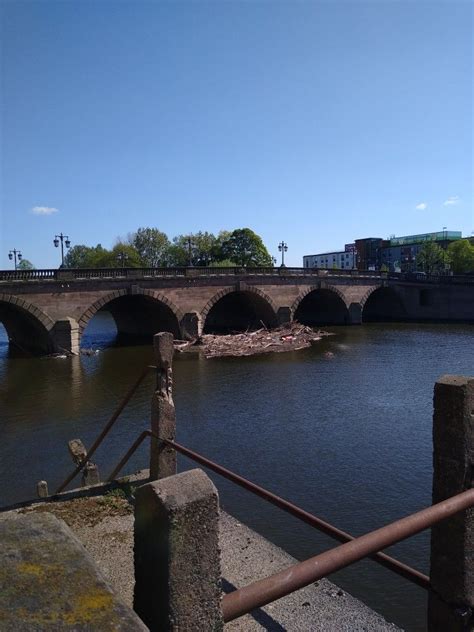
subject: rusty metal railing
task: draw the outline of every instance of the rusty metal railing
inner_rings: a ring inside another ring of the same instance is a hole
[[[153,365],[148,365],[143,369],[138,378],[128,391],[125,396],[108,421],[81,462],[80,461],[74,470],[59,486],[54,493],[57,494],[61,493],[66,487],[84,467],[100,445],[119,417],[150,370],[157,368]]]
[[[474,489],[470,489],[444,501],[415,513],[302,562],[296,564],[280,572],[225,595],[222,601],[222,610],[224,622],[229,622],[253,610],[283,597],[374,553],[416,534],[449,517],[474,505]]]
[[[315,528],[341,542],[351,542],[355,540],[354,536],[341,530],[327,522],[280,497],[260,486],[174,441],[162,439],[150,431],[146,430],[141,433],[109,476],[106,481],[114,480],[118,474],[141,444],[148,437],[152,437],[176,450],[183,455],[193,460],[251,492]],[[380,552],[376,552],[370,555],[371,559],[399,575],[425,589],[429,589],[430,584],[429,577],[392,557]]]

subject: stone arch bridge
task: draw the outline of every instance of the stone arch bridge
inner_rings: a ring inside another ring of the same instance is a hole
[[[163,269],[44,270],[0,272],[0,321],[7,331],[11,343],[29,352],[48,353],[64,350],[77,353],[84,330],[97,312],[108,311],[114,318],[119,335],[131,337],[150,337],[159,330],[171,331],[177,338],[192,338],[203,332],[225,332],[266,326],[271,327],[296,319],[310,325],[358,324],[373,320],[474,320],[473,283],[446,276],[442,284],[439,279],[390,277],[383,273],[363,273],[356,271],[330,271],[293,268],[266,268],[254,269],[230,268],[170,268]]]

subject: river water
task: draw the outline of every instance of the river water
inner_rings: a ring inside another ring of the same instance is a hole
[[[357,536],[431,504],[431,452],[432,397],[435,380],[445,373],[474,375],[473,329],[471,325],[370,324],[357,327],[339,327],[316,347],[292,353],[243,358],[206,360],[193,355],[178,355],[175,364],[175,403],[178,412],[178,441]],[[152,360],[151,347],[109,347],[115,333],[109,314],[100,314],[91,322],[84,339],[84,346],[101,350],[97,354],[65,359],[16,358],[9,356],[5,334],[0,335],[0,506],[35,496],[35,481],[46,478],[52,491],[72,468],[66,441],[79,436],[89,446],[144,364]],[[332,576],[332,580],[400,626],[412,631],[425,630],[426,595],[423,590],[366,560]],[[332,540],[213,474],[223,508],[298,558],[304,559],[335,545]],[[94,458],[105,477],[140,432],[149,427],[149,406],[153,383],[152,375],[143,384]],[[429,536],[425,532],[392,548],[389,553],[428,573]],[[128,472],[147,466],[148,448],[143,446],[126,468]],[[179,460],[180,470],[195,466],[185,459]]]

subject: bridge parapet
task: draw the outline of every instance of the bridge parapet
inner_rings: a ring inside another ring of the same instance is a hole
[[[169,267],[165,268],[130,268],[58,269],[6,270],[0,271],[0,282],[33,281],[56,281],[130,279],[150,279],[162,277],[186,277],[191,278],[202,277],[251,276],[298,277],[375,278],[386,278],[388,274],[369,271],[347,270],[334,270],[288,267],[275,268],[271,267]]]

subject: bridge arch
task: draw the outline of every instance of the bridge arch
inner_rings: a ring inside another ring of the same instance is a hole
[[[10,348],[15,348],[21,351],[41,355],[56,351],[52,333],[54,322],[49,316],[37,307],[17,296],[1,293],[0,298],[0,321],[6,330],[9,340]]]
[[[337,286],[327,285],[325,287],[315,286],[310,287],[300,294],[293,304],[291,308],[293,319],[310,326],[323,325],[334,325],[349,324],[351,321],[349,311],[344,294]]]
[[[182,312],[176,307],[172,301],[163,294],[149,289],[137,288],[131,293],[128,288],[114,291],[100,298],[87,308],[79,319],[79,334],[81,338],[92,318],[100,311],[108,311],[111,315],[115,322],[119,339],[130,341],[151,339],[154,334],[160,331],[169,331],[177,338],[181,336],[180,327],[180,322],[183,316]]]
[[[216,293],[208,302],[201,313],[201,319],[204,333],[228,333],[234,331],[244,331],[248,329],[259,329],[263,325],[270,328],[277,326],[277,309],[273,300],[263,291],[252,286],[246,286],[241,288],[225,288]]]
[[[394,322],[407,320],[407,311],[403,301],[398,291],[393,287],[381,286],[368,291],[361,301],[362,311],[362,322]]]

